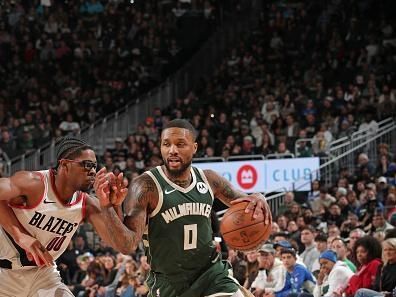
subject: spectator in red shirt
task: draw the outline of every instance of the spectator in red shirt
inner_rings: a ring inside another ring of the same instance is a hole
[[[356,241],[353,251],[353,253],[357,260],[359,265],[358,271],[352,276],[348,283],[347,287],[343,290],[347,297],[354,296],[357,290],[361,288],[365,288],[372,289],[374,284],[375,279],[378,268],[381,264],[381,258],[382,250],[381,245],[378,240],[373,237],[369,236],[364,236]],[[341,289],[336,295],[343,293]]]

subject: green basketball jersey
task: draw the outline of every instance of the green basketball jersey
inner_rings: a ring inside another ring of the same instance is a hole
[[[146,172],[154,180],[159,193],[159,201],[155,210],[150,214],[148,222],[148,230],[144,237],[144,243],[146,247],[146,252],[153,272],[163,274],[172,281],[189,283],[195,279],[202,271],[210,265],[216,252],[212,237],[211,214],[214,196],[202,169],[191,168],[192,182],[188,188],[182,188],[168,179],[160,166]]]

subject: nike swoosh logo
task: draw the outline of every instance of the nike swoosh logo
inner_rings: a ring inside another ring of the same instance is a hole
[[[176,191],[176,189],[172,189],[172,190],[165,189],[165,194],[169,194],[175,191]]]
[[[44,204],[48,204],[57,203],[54,201],[50,201],[44,200]]]

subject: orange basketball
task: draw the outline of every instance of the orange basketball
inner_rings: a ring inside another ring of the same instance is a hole
[[[245,209],[249,202],[242,202],[231,206],[225,213],[221,220],[220,227],[220,231],[222,234],[223,238],[229,247],[236,250],[243,251],[253,250],[257,248],[268,239],[271,233],[271,223],[266,225],[264,222],[265,217],[262,215],[253,220],[253,212],[245,213]]]

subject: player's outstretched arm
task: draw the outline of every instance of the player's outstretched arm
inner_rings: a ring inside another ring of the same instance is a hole
[[[120,218],[113,207],[116,207],[123,202],[127,194],[127,187],[122,183],[117,183],[116,178],[113,173],[107,173],[106,169],[103,168],[96,174],[94,186],[96,197],[90,196],[87,197],[87,204],[86,211],[87,219],[93,226],[96,231],[103,240],[115,249],[124,254],[132,253],[135,250],[137,245],[134,240],[135,235],[132,231],[125,227]],[[117,200],[113,198],[117,196]]]
[[[115,188],[111,186],[111,175],[107,174],[104,170],[100,170],[97,175],[94,187],[96,194],[99,199],[92,197],[88,197],[87,210],[87,217],[98,233],[100,237],[117,250],[124,254],[133,253],[136,249],[138,244],[142,237],[146,223],[146,206],[142,203],[136,203],[137,201],[141,202],[143,201],[133,197],[140,197],[142,188],[144,192],[144,186],[141,185],[142,178],[138,178],[130,187],[129,194],[125,189],[125,184],[119,183]],[[123,224],[113,207],[114,199],[110,198],[114,195],[114,191],[118,194],[117,203],[122,202],[128,194],[125,204],[126,216]]]
[[[249,195],[237,189],[227,180],[212,170],[204,170],[205,174],[212,189],[215,197],[222,201],[222,202],[228,206],[244,201],[249,202],[246,208],[246,212],[253,211],[253,219],[259,216],[261,211],[264,214],[269,214],[268,216],[264,215],[265,219],[265,223],[268,224],[271,220],[271,213],[270,208],[263,194],[259,193],[253,193]]]
[[[138,240],[136,240],[136,233],[128,229],[123,223],[113,208],[114,207],[102,207],[100,204],[98,199],[92,196],[88,196],[87,199],[86,213],[87,219],[92,225],[101,238],[112,247],[123,254],[128,254],[134,252],[137,246]]]

